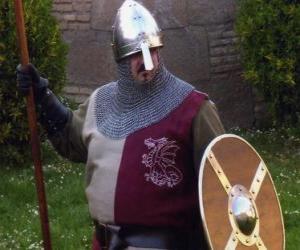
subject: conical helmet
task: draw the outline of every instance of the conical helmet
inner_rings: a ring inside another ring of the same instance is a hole
[[[149,48],[163,47],[161,31],[156,22],[154,18],[148,10],[143,6],[135,1],[131,0],[126,0],[122,5],[118,11],[113,28],[112,45],[115,57],[115,59],[117,62],[126,57],[133,54],[139,52],[143,53],[145,68],[150,71],[153,67],[152,59],[151,58]]]

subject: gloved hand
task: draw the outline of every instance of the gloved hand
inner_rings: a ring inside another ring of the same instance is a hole
[[[29,90],[32,85],[33,89],[35,101],[40,102],[45,94],[48,86],[48,80],[44,78],[40,77],[38,70],[31,64],[26,65],[28,66],[23,66],[19,64],[16,69],[16,73],[17,77],[18,85],[19,90],[22,94],[27,95],[29,94]]]
[[[17,78],[19,91],[25,95],[29,95],[29,90],[31,86],[33,87],[34,97],[35,101],[37,105],[37,110],[39,113],[39,120],[48,133],[48,135],[53,135],[58,132],[63,130],[68,120],[70,115],[70,111],[64,106],[52,92],[48,87],[48,80],[44,78],[40,77],[38,70],[31,64],[29,64],[26,66],[18,65],[16,71],[17,69]]]

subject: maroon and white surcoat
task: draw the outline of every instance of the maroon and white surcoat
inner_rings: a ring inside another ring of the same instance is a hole
[[[193,138],[192,127],[194,118],[199,112],[203,103],[207,100],[207,96],[197,91],[192,91],[181,104],[161,120],[147,127],[138,130],[121,139],[110,139],[106,137],[97,129],[95,116],[91,114],[94,110],[93,95],[91,97],[83,129],[82,137],[88,153],[87,162],[88,177],[86,190],[91,216],[100,223],[115,224],[119,225],[128,224],[158,226],[190,227],[198,217],[197,175],[194,167],[193,148]]]

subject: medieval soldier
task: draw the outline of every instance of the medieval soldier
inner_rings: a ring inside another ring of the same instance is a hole
[[[111,235],[108,249],[206,249],[200,217],[197,187],[198,166],[204,150],[209,142],[224,131],[215,107],[206,94],[199,92],[191,85],[173,75],[165,68],[159,51],[163,44],[160,31],[154,18],[143,6],[133,0],[126,0],[118,11],[113,29],[113,49],[118,68],[119,79],[100,87],[75,111],[70,110],[60,103],[48,87],[48,81],[40,76],[32,64],[25,68],[18,66],[17,75],[20,90],[26,94],[33,81],[35,99],[39,107],[41,116],[40,121],[46,130],[50,140],[59,153],[70,160],[87,163],[86,192],[90,213],[96,225],[96,236],[93,242],[94,249],[107,248],[107,231]]]

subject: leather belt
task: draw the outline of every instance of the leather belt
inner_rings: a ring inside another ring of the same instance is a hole
[[[101,249],[102,250],[108,250],[109,248],[110,243],[111,239],[111,234],[110,232],[104,224],[99,224],[96,222],[94,222],[95,226],[96,234],[96,238],[99,243],[100,243]]]
[[[191,243],[191,232],[177,229],[159,228],[154,228],[139,226],[123,226],[118,230],[113,230],[110,226],[106,226],[101,224],[95,223],[96,227],[96,236],[103,250],[104,249],[116,250],[119,249],[124,249],[129,246],[135,247],[148,248],[173,249],[179,250],[184,249],[189,249],[188,247]],[[193,237],[202,238],[194,234]],[[190,249],[196,249],[195,247]]]

